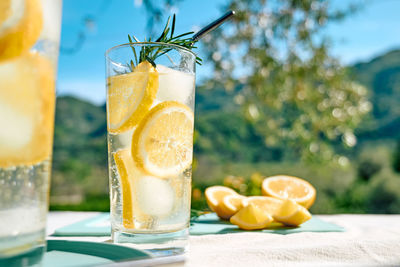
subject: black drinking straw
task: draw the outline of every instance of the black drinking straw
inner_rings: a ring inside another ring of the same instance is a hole
[[[200,39],[205,35],[207,34],[218,27],[227,20],[232,17],[235,13],[234,11],[229,11],[219,18],[206,26],[196,33],[192,38],[193,43],[197,42]]]

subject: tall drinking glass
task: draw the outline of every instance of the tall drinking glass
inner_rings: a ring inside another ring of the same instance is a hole
[[[106,52],[108,149],[111,213],[112,237],[114,243],[131,243],[138,248],[168,251],[172,253],[180,253],[185,251],[187,243],[190,214],[191,174],[193,143],[195,74],[195,55],[190,50],[174,45],[159,43],[134,43],[113,47]],[[151,59],[144,59],[144,53],[149,53]]]
[[[39,249],[43,249],[45,242],[46,215],[48,210],[50,177],[54,122],[56,70],[59,46],[61,11],[62,4],[61,0],[1,0],[0,11],[0,163],[0,265],[14,257]],[[20,263],[30,264],[29,260],[25,260]]]

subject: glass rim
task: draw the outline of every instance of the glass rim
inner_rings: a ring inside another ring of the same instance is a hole
[[[113,62],[116,62],[113,60],[108,56],[110,52],[115,50],[119,48],[122,48],[130,46],[149,45],[170,46],[168,47],[174,48],[178,50],[183,50],[191,54],[196,58],[197,56],[193,51],[187,48],[174,44],[165,43],[161,42],[137,42],[133,43],[126,43],[114,46],[106,50],[105,55],[105,57],[109,60]]]

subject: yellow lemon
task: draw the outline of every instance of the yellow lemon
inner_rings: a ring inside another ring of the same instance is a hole
[[[242,200],[247,198],[241,195],[234,194],[232,195],[226,195],[219,204],[218,209],[218,216],[222,218],[227,220],[242,208]]]
[[[178,175],[191,166],[192,161],[193,139],[194,116],[192,110],[185,105],[174,101],[166,101],[159,104],[150,110],[142,120],[134,132],[132,139],[132,156],[139,167],[150,174],[159,177],[169,177]]]
[[[314,187],[308,182],[300,178],[296,177],[289,176],[283,175],[269,177],[264,179],[262,185],[262,195],[283,199],[291,199],[295,201],[306,208],[310,208],[314,202],[316,197],[316,191]]]
[[[126,149],[127,150],[120,150],[114,153],[113,156],[118,172],[120,179],[121,188],[122,194],[122,211],[123,225],[125,228],[132,229],[134,228],[133,207],[132,184],[133,182],[131,172],[135,169],[133,161],[130,154],[130,151]]]
[[[35,43],[39,37],[43,26],[42,9],[40,0],[1,0],[0,5],[0,61],[1,61],[17,57],[28,51]]]
[[[231,223],[236,225],[240,228],[244,230],[254,230],[263,229],[270,225],[273,219],[269,214],[253,204],[249,204],[249,205],[241,209],[234,215],[230,219]]]
[[[205,191],[205,195],[207,203],[211,210],[215,212],[220,216],[221,216],[225,217],[223,213],[219,209],[221,208],[219,208],[225,196],[231,195],[235,195],[238,196],[239,194],[231,188],[223,186],[210,186],[212,187],[208,187]]]
[[[298,226],[303,223],[311,219],[311,215],[308,210],[294,201],[289,199],[285,200],[280,208],[274,216],[273,216],[275,220],[289,226]]]
[[[122,218],[123,226],[127,229],[137,229],[141,227],[141,224],[136,225],[134,221],[143,222],[150,217],[143,213],[139,206],[137,196],[138,192],[136,190],[138,187],[138,182],[143,175],[136,167],[131,155],[131,151],[128,149],[121,149],[114,153],[113,154],[113,158],[118,171],[121,188],[122,198]]]
[[[37,53],[29,53],[14,60],[10,60],[5,63],[0,63],[0,74],[1,78],[0,89],[0,123],[1,126],[0,133],[0,167],[7,167],[19,165],[31,165],[49,158],[52,150],[54,120],[55,94],[54,67],[50,61]]]
[[[107,82],[108,88],[107,94],[108,128],[109,132],[114,133],[121,133],[133,128],[142,120],[150,109],[156,96],[159,85],[158,73],[154,67],[148,62],[144,61],[137,66],[133,71],[134,72],[109,77]]]
[[[277,213],[283,203],[283,201],[279,199],[270,197],[262,196],[253,196],[245,198],[242,201],[242,206],[246,206],[250,204],[253,204],[264,211],[273,216],[273,215]]]

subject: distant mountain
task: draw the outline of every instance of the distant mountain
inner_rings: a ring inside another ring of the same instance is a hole
[[[351,69],[354,75],[354,78],[369,89],[370,99],[373,105],[372,115],[375,123],[373,128],[368,130],[376,133],[364,133],[370,135],[389,135],[392,137],[400,137],[399,132],[400,134],[400,50],[394,50],[377,57],[376,57],[368,62],[358,63],[352,66]],[[392,132],[397,130],[397,133]],[[385,131],[380,131],[381,129]]]
[[[68,96],[57,98],[56,109],[54,148],[54,164],[56,167],[65,160],[71,158],[77,158],[93,164],[102,164],[106,158],[104,142],[106,139],[106,115],[104,106],[100,107],[78,99]],[[103,144],[102,148],[98,147],[99,143]]]
[[[52,185],[51,193],[52,195],[52,203],[63,203],[65,198],[67,203],[76,198],[78,202],[88,194],[98,195],[107,194],[108,189],[107,166],[106,115],[104,106],[97,106],[76,98],[67,96],[57,97],[54,139],[53,166]]]

